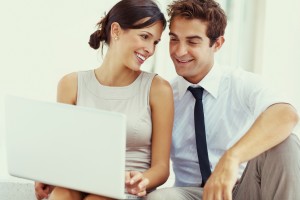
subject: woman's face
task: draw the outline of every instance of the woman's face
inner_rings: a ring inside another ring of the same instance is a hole
[[[150,57],[154,54],[156,46],[160,40],[163,30],[163,26],[161,22],[157,22],[145,28],[138,29],[134,29],[122,30],[116,43],[117,45],[117,54],[121,56],[124,65],[134,71],[139,71],[142,64]]]

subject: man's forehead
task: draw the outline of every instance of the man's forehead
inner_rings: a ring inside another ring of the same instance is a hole
[[[173,37],[188,39],[197,39],[204,40],[205,38],[209,39],[208,38],[206,34],[206,33],[207,32],[194,30],[184,29],[170,28],[170,30],[169,35]]]
[[[208,24],[198,19],[186,19],[182,17],[175,17],[170,23],[169,30],[170,28],[170,33],[174,34],[178,36],[180,35],[184,35],[186,37],[191,37],[195,36],[204,37],[206,36],[207,25]]]

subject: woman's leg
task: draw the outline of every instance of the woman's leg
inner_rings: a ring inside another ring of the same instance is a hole
[[[83,199],[86,200],[114,200],[112,198],[104,197],[91,194],[89,195],[88,195]]]
[[[59,187],[55,187],[51,193],[49,200],[82,200],[83,194],[82,192],[70,189]]]

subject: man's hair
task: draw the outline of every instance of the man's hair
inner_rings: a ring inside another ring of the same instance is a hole
[[[207,36],[210,40],[210,46],[212,46],[219,37],[224,35],[227,22],[227,18],[225,13],[218,3],[213,0],[175,0],[169,5],[167,10],[169,18],[170,26],[175,17],[182,17],[189,20],[198,19],[207,24],[207,28],[206,33]]]

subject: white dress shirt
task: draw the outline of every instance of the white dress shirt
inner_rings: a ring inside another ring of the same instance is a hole
[[[206,76],[206,77],[196,85],[204,88],[203,101],[206,134],[209,158],[212,172],[223,153],[228,149],[242,137],[250,127],[258,116],[272,104],[283,102],[289,102],[283,96],[279,95],[264,85],[259,76],[239,69],[229,70],[223,69],[219,66],[215,65]],[[172,83],[175,105],[175,114],[171,154],[171,158],[175,175],[175,186],[200,186],[202,180],[197,155],[194,122],[194,110],[195,100],[193,96],[187,89],[189,86],[193,85],[181,77],[177,77]],[[240,165],[239,176],[241,176],[246,164]]]

